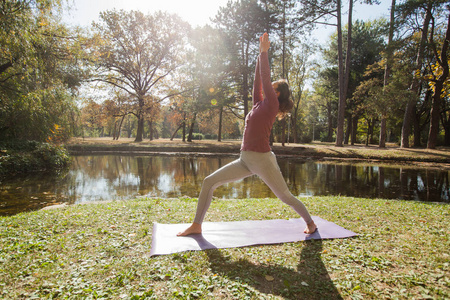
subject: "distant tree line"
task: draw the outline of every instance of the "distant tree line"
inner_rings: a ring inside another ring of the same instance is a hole
[[[343,3],[339,0],[236,0],[219,9],[210,26],[193,28],[178,16],[163,12],[147,14],[137,11],[104,11],[89,28],[69,27],[60,21],[65,4],[55,0],[13,1],[0,1],[1,48],[0,57],[0,139],[63,140],[72,136],[102,135],[117,139],[123,136],[134,137],[136,142],[145,139],[181,137],[189,141],[198,137],[237,138],[241,136],[244,118],[250,109],[252,83],[258,48],[258,35],[269,32],[272,44],[270,55],[273,79],[286,78],[291,85],[294,108],[286,118],[275,123],[272,141],[281,143],[317,140],[332,142],[337,146],[356,143],[377,144],[384,148],[387,142],[395,142],[404,147],[450,145],[449,51],[450,29],[450,7],[445,0],[392,0],[389,19],[366,21],[353,18],[353,0]],[[326,45],[317,45],[310,33],[319,24],[337,28]],[[347,23],[343,21],[343,11],[347,12]],[[377,5],[371,1],[365,0],[366,4]]]

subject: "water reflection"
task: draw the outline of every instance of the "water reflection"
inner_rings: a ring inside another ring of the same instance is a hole
[[[12,181],[7,180],[0,183],[0,214],[5,215],[62,202],[71,204],[94,201],[126,199],[139,196],[158,197],[179,197],[184,196],[197,197],[204,177],[236,158],[231,157],[219,158],[210,158],[159,156],[136,157],[132,156],[110,155],[106,156],[74,156],[71,168],[64,174],[48,176],[30,177]],[[449,202],[449,171],[444,170],[383,167],[372,165],[344,165],[310,161],[279,159],[280,168],[293,194],[298,196],[321,195],[339,195],[372,198],[382,198],[445,202]],[[213,195],[222,198],[254,198],[275,197],[269,188],[257,177],[251,177],[219,187]]]

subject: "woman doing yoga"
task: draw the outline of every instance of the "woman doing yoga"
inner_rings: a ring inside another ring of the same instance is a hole
[[[287,113],[293,106],[288,85],[284,79],[272,83],[268,58],[268,51],[270,44],[268,34],[264,33],[260,38],[260,52],[256,66],[253,90],[253,107],[246,117],[244,133],[241,148],[240,158],[224,166],[205,178],[199,195],[196,213],[193,224],[177,236],[183,236],[201,233],[203,220],[212,200],[213,192],[216,188],[226,183],[231,182],[256,174],[267,184],[277,197],[290,206],[304,219],[307,225],[303,233],[310,234],[316,231],[316,226],[304,204],[291,194],[283,177],[274,154],[271,150],[269,140],[272,127],[277,115]]]

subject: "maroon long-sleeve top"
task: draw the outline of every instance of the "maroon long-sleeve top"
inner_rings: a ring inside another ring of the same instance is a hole
[[[257,61],[253,89],[253,107],[246,117],[243,138],[241,147],[241,151],[267,152],[271,151],[270,142],[269,144],[271,130],[276,117],[278,113],[279,105],[277,95],[272,85],[271,78],[270,69],[267,52],[262,52],[259,56]]]

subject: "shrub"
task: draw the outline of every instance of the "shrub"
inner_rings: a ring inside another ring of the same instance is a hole
[[[310,135],[303,135],[301,138],[301,142],[304,143],[311,143],[312,141],[312,136]]]
[[[210,140],[210,139],[214,139],[214,140],[218,138],[217,134],[212,134],[208,133],[204,135],[204,138]]]
[[[200,140],[204,139],[204,138],[203,134],[199,133],[193,133],[192,136],[192,140]],[[190,134],[186,134],[186,140],[188,139],[189,135]]]
[[[0,176],[20,174],[33,172],[59,170],[67,166],[70,162],[70,158],[66,149],[61,146],[58,146],[47,143],[42,143],[34,141],[9,141],[0,143]]]

